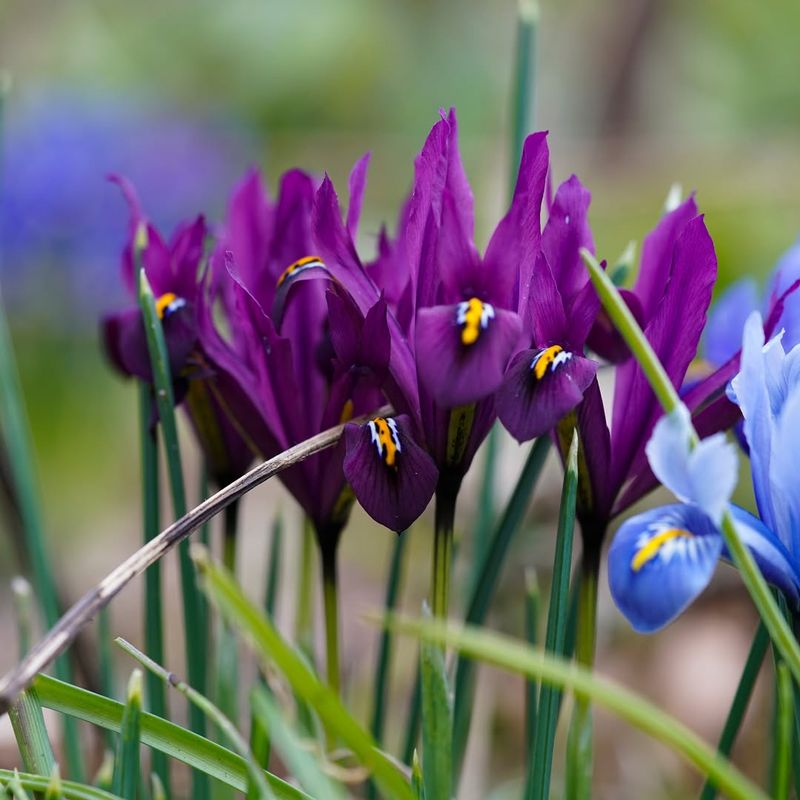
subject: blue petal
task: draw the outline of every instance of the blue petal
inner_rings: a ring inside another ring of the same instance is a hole
[[[695,506],[676,504],[657,508],[628,519],[618,530],[608,554],[609,584],[614,603],[638,632],[654,632],[675,619],[705,587],[711,579],[723,547],[721,535],[708,516]]]
[[[717,300],[710,311],[703,341],[705,359],[715,366],[721,366],[740,350],[743,330],[747,317],[758,308],[759,294],[756,282],[751,279],[744,279],[730,286]]]
[[[682,501],[697,504],[713,521],[718,523],[735,487],[738,472],[735,447],[727,441],[724,434],[717,434],[702,440],[694,448],[690,448],[690,442],[694,434],[688,409],[680,404],[673,412],[662,417],[656,425],[646,450],[649,462],[655,476]]]
[[[730,509],[740,536],[745,545],[749,548],[766,580],[781,591],[796,608],[800,599],[800,575],[798,571],[798,564],[775,534],[771,531],[757,518],[745,510],[737,506],[731,506]],[[730,560],[727,547],[723,545],[722,558]]]
[[[777,263],[773,271],[769,294],[773,301],[790,289],[793,283],[800,279],[800,239],[784,253]],[[785,333],[784,344],[789,349],[800,342],[800,294],[794,292],[785,302],[784,309],[777,324],[777,330],[784,329]]]
[[[788,397],[776,421],[770,466],[771,500],[776,517],[786,528],[777,530],[782,540],[796,560],[800,559],[800,474],[798,470],[798,455],[800,451],[800,383],[788,387]],[[797,352],[800,348],[795,348],[786,361]]]

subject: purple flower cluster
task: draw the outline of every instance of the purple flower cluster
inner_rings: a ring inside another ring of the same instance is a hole
[[[329,427],[375,411],[388,401],[394,413],[347,425],[341,444],[288,469],[282,480],[315,525],[319,539],[335,546],[355,497],[376,521],[398,532],[406,529],[423,511],[434,494],[454,498],[480,444],[498,418],[518,441],[579,428],[581,475],[579,514],[585,532],[601,540],[610,519],[656,485],[643,451],[659,415],[659,406],[641,371],[603,313],[580,256],[581,247],[595,252],[588,216],[590,194],[573,175],[550,196],[550,163],[546,134],[537,132],[526,139],[511,205],[481,254],[475,244],[473,196],[459,156],[456,115],[452,110],[435,124],[416,160],[413,188],[401,211],[394,237],[382,231],[375,261],[364,262],[355,247],[369,158],[358,161],[349,179],[350,203],[344,218],[332,183],[293,169],[282,177],[276,198],[270,198],[257,172],[249,173],[234,190],[224,223],[211,234],[202,217],[180,226],[168,242],[145,219],[131,189],[122,183],[132,211],[129,241],[123,257],[123,278],[134,289],[133,243],[138,231],[148,225],[142,263],[155,293],[168,344],[176,394],[187,411],[217,482],[236,478],[254,458],[267,458]],[[677,388],[683,384],[703,331],[716,273],[714,247],[692,197],[663,217],[645,241],[638,279],[625,298]],[[121,371],[150,380],[141,317],[133,310],[105,318],[104,336],[108,352]],[[686,402],[704,436],[732,424],[736,410],[723,392],[732,367],[728,364],[688,390]],[[606,414],[596,376],[601,363],[615,368],[615,383],[610,417]]]

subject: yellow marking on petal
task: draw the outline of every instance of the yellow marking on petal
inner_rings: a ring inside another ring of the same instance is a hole
[[[324,264],[320,257],[316,256],[309,256],[297,260],[285,269],[278,279],[277,283],[277,287],[279,287],[289,278],[298,271],[311,266],[317,266],[324,267]]]
[[[396,424],[393,419],[388,419],[381,417],[375,417],[369,424],[373,441],[378,449],[380,455],[386,465],[390,467],[395,467],[397,455],[401,449]]]
[[[161,295],[156,301],[156,309],[159,319],[163,319],[166,312],[170,305],[179,299],[173,292],[168,292]]]
[[[670,528],[665,530],[648,540],[638,551],[631,562],[631,567],[634,572],[638,572],[648,563],[657,556],[663,546],[668,542],[678,538],[693,538],[693,534],[685,529]]]
[[[340,424],[344,424],[352,419],[354,410],[354,405],[352,400],[348,399],[345,403],[342,410],[340,418]]]
[[[541,380],[545,375],[548,368],[552,365],[559,353],[563,351],[562,347],[558,345],[553,345],[543,350],[538,356],[533,365],[534,375],[537,380]]]
[[[483,303],[476,298],[471,298],[468,302],[466,310],[464,314],[464,325],[461,336],[463,345],[470,345],[475,343],[479,337],[481,328],[481,321],[483,313]]]

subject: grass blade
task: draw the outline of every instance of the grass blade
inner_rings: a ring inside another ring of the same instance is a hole
[[[45,725],[41,706],[35,687],[22,692],[8,713],[20,753],[24,767],[27,771],[45,776],[51,773],[56,763],[55,758]]]
[[[127,691],[127,700],[122,719],[118,747],[115,760],[112,788],[113,793],[127,800],[136,800],[140,779],[140,744],[142,701],[142,672],[137,669],[131,674]]]
[[[139,388],[139,426],[142,487],[142,508],[143,542],[148,543],[158,535],[160,527],[159,464],[156,439],[151,424],[152,393],[150,387],[140,381]],[[163,660],[164,654],[161,562],[157,561],[145,571],[144,621],[145,625],[144,637],[146,650],[157,662]],[[148,672],[145,677],[147,705],[152,714],[164,718],[169,718],[165,686],[157,677]],[[169,792],[169,764],[163,753],[154,750],[151,760],[151,769],[159,778],[166,791]],[[114,696],[106,692],[106,696]]]
[[[405,736],[402,759],[404,763],[408,764],[412,759],[416,751],[421,723],[421,698],[422,694],[421,685],[421,676],[418,668],[417,670],[409,702],[409,711],[406,723]]]
[[[251,643],[262,661],[275,664],[290,684],[296,695],[314,710],[330,734],[336,736],[350,748],[363,765],[372,770],[374,779],[384,793],[390,797],[409,800],[413,797],[409,784],[393,762],[378,749],[373,739],[352,716],[338,697],[326,684],[322,683],[307,664],[282,637],[263,612],[248,600],[228,574],[210,561],[207,551],[196,546],[192,554],[202,579],[203,587],[211,601],[219,610]]]
[[[29,650],[32,637],[33,618],[32,613],[32,588],[29,582],[22,576],[15,576],[11,582],[11,588],[14,607],[14,614],[17,626],[19,658],[24,657]]]
[[[174,516],[180,519],[186,512],[186,502],[168,353],[161,322],[156,307],[155,300],[144,270],[139,268],[139,302],[144,321],[148,349],[154,381],[154,394],[163,437]],[[207,683],[206,669],[208,636],[201,601],[188,551],[188,540],[183,540],[179,545],[179,558],[183,604],[186,659],[189,682],[201,691],[205,690]],[[202,735],[205,730],[204,716],[196,706],[191,705],[189,717],[192,730]],[[141,264],[141,253],[147,247],[146,228],[142,227],[136,237],[137,264]],[[208,796],[208,788],[202,777],[198,776],[193,791],[194,797],[200,800]]]
[[[138,650],[128,642],[121,638],[117,638],[116,643],[149,671],[153,672],[166,684],[174,688],[183,695],[206,716],[211,720],[233,747],[246,761],[249,777],[258,789],[258,796],[262,798],[273,798],[268,786],[263,772],[254,759],[248,745],[236,728],[233,722],[228,718],[205,696]]]
[[[256,685],[251,694],[251,706],[254,716],[269,733],[270,738],[290,774],[294,776],[303,788],[314,797],[343,800],[345,794],[341,787],[333,782],[322,770],[314,757],[289,727],[272,697],[265,687]]]
[[[512,638],[472,626],[466,627],[444,624],[438,620],[424,620],[396,617],[383,621],[391,630],[457,649],[464,655],[526,677],[553,684],[583,695],[669,747],[704,774],[709,775],[732,800],[766,800],[767,795],[724,758],[713,750],[695,733],[641,696],[580,666],[546,654]]]
[[[47,788],[44,796],[45,800],[61,800],[63,797],[63,788],[60,776],[59,768],[56,763],[53,768]]]
[[[452,748],[453,744],[452,729],[452,711],[447,682],[443,647],[425,640],[420,647],[422,690],[422,737],[423,741],[422,762],[424,783],[426,796],[448,800],[452,795]]]
[[[757,629],[730,709],[724,725],[717,749],[722,756],[729,757],[743,720],[770,642],[768,631],[761,621]],[[710,781],[706,781],[700,796],[700,800],[714,800],[717,793],[716,787]]]
[[[776,666],[777,697],[776,706],[776,725],[772,768],[771,775],[772,796],[777,800],[782,800],[789,797],[791,770],[791,760],[793,725],[793,706],[794,696],[791,675],[785,663],[779,662]]]
[[[569,582],[572,556],[578,477],[577,459],[578,443],[578,434],[574,431],[567,458],[561,498],[552,581],[549,600],[547,625],[545,637],[545,651],[560,656],[565,655],[570,601]],[[525,797],[545,800],[550,794],[550,782],[554,742],[561,700],[561,692],[557,686],[543,685],[540,689],[537,733],[529,759]]]
[[[531,569],[526,571],[525,624],[525,631],[526,641],[533,647],[537,646],[539,638],[538,624],[540,609],[540,591],[535,570]],[[539,721],[538,684],[534,681],[527,681],[526,687],[525,733],[526,749],[527,753],[533,753],[534,744]]]
[[[549,437],[542,437],[533,444],[517,483],[495,531],[486,557],[482,564],[479,578],[475,583],[466,614],[466,623],[480,626],[484,621],[492,598],[513,536],[521,524],[529,500],[543,468],[550,445]],[[460,765],[467,742],[475,677],[474,673],[475,665],[466,659],[459,658],[455,678],[455,701],[453,723],[454,738],[453,757],[456,768]]]
[[[426,797],[422,769],[417,751],[413,750],[411,761],[412,765],[412,788],[415,794],[416,800],[425,800]]]
[[[242,792],[246,791],[248,782],[247,766],[243,758],[230,750],[169,721],[145,712],[141,717],[141,742],[217,780]],[[120,731],[124,707],[121,703],[41,674],[35,682],[42,706],[113,731]],[[267,779],[277,800],[309,800],[308,796],[276,776],[266,773]]]
[[[282,519],[279,514],[273,522],[270,545],[267,577],[265,585],[264,607],[270,618],[274,619],[281,564],[283,525]]]
[[[0,769],[0,780],[10,785],[16,783],[26,798],[25,790],[40,793],[46,792],[51,779],[50,777],[25,773],[19,773],[15,770]],[[80,783],[61,780],[61,789],[63,796],[67,800],[115,800],[116,796],[108,792]]]
[[[27,555],[30,561],[34,590],[48,628],[56,623],[60,614],[55,576],[48,556],[33,454],[33,445],[9,328],[0,296],[0,431],[7,450],[14,495],[21,521]],[[69,775],[78,780],[83,780],[84,774],[77,727],[73,720],[65,720],[63,732]],[[64,680],[71,680],[72,671],[66,656],[56,660],[55,671]]]
[[[534,0],[519,0],[517,20],[517,44],[513,91],[512,146],[511,175],[510,185],[513,191],[525,137],[531,129],[535,97],[535,74],[536,32],[539,14],[538,3]]]

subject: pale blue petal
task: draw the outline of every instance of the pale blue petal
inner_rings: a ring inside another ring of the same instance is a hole
[[[611,545],[608,556],[609,585],[613,599],[620,611],[638,632],[654,632],[675,619],[707,585],[713,574],[722,550],[722,540],[718,530],[708,516],[694,506],[676,504],[657,508],[631,518],[620,527]]]
[[[735,447],[727,441],[724,434],[717,434],[701,441],[693,449],[689,446],[694,435],[689,411],[681,404],[676,410],[660,419],[646,448],[646,452],[652,469],[657,478],[682,501],[696,504],[718,524],[735,487],[737,476],[737,460]]]
[[[800,560],[800,469],[798,469],[800,456],[800,385],[796,384],[789,389],[788,397],[776,421],[770,466],[770,479],[772,490],[771,499],[776,518],[781,526],[777,532],[796,560]]]
[[[798,605],[800,581],[797,561],[773,532],[768,529],[761,521],[745,510],[737,506],[730,507],[738,533],[745,545],[749,548],[766,580],[784,593],[788,601],[794,606]],[[727,560],[731,560],[725,545],[721,556]]]
[[[703,339],[703,350],[706,360],[715,366],[721,366],[740,350],[743,330],[747,317],[759,306],[759,291],[755,281],[749,278],[734,283],[717,299],[710,311]]]
[[[790,249],[786,251],[776,264],[770,284],[769,291],[769,298],[773,299],[782,296],[800,277],[800,239]],[[800,343],[800,291],[796,291],[786,299],[783,312],[778,322],[777,328],[785,330],[784,344],[787,349]]]

